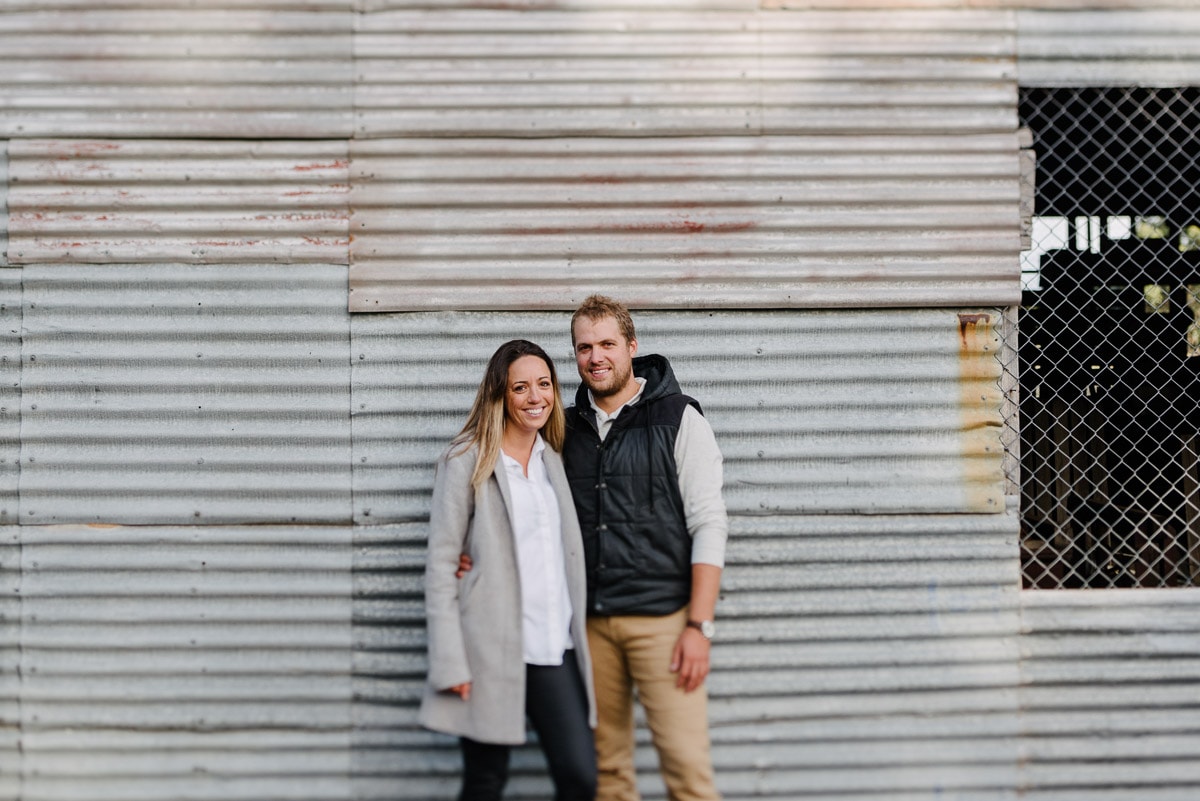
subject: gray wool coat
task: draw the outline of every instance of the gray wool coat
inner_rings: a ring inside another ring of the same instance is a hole
[[[515,745],[525,742],[525,667],[523,655],[521,594],[515,541],[509,512],[511,499],[502,459],[498,459],[492,474],[477,490],[469,484],[477,456],[475,448],[450,457],[448,452],[437,461],[431,511],[425,586],[429,670],[418,720],[427,728],[484,742]],[[566,578],[572,605],[571,637],[588,698],[590,724],[594,729],[596,717],[591,667],[586,634],[586,579],[582,541],[572,498],[560,455],[547,446],[542,455],[560,507]],[[468,553],[474,566],[461,580],[455,577],[460,553]],[[444,689],[469,681],[473,684],[468,702]]]

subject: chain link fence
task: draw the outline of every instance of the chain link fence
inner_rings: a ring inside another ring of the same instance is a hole
[[[1031,588],[1194,587],[1200,574],[1200,203],[1200,89],[1127,89],[1023,89],[1021,121],[1032,133],[1036,167],[1036,191],[1029,250],[1023,254],[1023,301],[1019,312],[1021,541],[1024,585]]]

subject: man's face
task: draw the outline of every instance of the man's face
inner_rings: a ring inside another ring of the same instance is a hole
[[[573,332],[577,366],[580,377],[596,397],[606,397],[618,394],[627,388],[633,380],[632,361],[637,351],[637,340],[626,341],[614,317],[608,316],[597,320],[581,317],[576,320]]]

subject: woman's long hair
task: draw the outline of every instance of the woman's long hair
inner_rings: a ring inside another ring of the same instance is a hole
[[[477,459],[471,482],[477,488],[491,475],[499,457],[506,419],[506,397],[509,368],[513,362],[525,356],[537,356],[547,365],[552,384],[554,403],[550,417],[541,432],[547,444],[556,451],[561,451],[565,430],[565,421],[559,383],[553,361],[540,346],[524,339],[516,339],[505,343],[496,350],[487,366],[465,425],[452,442],[451,453],[463,453],[473,446],[477,448]]]

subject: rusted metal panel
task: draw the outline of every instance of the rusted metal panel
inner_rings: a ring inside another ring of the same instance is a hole
[[[10,143],[9,256],[13,264],[52,263],[297,263],[346,264],[348,257],[348,147],[346,142],[118,140],[14,140]]]
[[[726,799],[777,798],[1016,798],[1018,769],[1017,660],[1018,603],[1017,516],[1015,509],[996,515],[733,516],[710,682],[713,750],[717,784]],[[426,532],[423,522],[371,527],[369,540],[356,540],[355,565],[372,578],[356,583],[355,616],[359,671],[379,678],[356,686],[356,720],[376,731],[359,735],[374,747],[356,749],[359,798],[452,798],[461,766],[455,740],[421,730],[415,716],[425,671],[421,578]],[[511,793],[519,797],[550,798],[541,755],[528,746],[514,753]],[[645,723],[639,720],[637,763],[644,797],[664,797]]]
[[[0,11],[0,137],[152,137],[325,138],[350,136],[353,127],[353,0],[317,3],[242,3],[240,8],[219,0],[182,3],[4,3]]]
[[[727,135],[895,132],[916,133],[977,133],[1015,129],[1014,45],[1011,13],[972,10],[764,11],[691,4],[647,5],[619,8],[557,6],[396,9],[364,14],[355,38],[356,136],[371,138],[404,136]]]
[[[351,540],[349,527],[250,526],[205,527],[22,526],[20,763],[21,797],[87,801],[126,801],[130,799],[349,799],[351,696]]]
[[[1106,11],[1095,6],[1071,12],[1042,10],[1018,11],[1018,75],[1021,86],[1147,86],[1168,87],[1200,85],[1200,11],[1192,1],[1182,7],[1168,8],[1112,8]],[[1041,9],[1041,3],[1029,3]]]
[[[874,310],[868,311],[638,312],[639,351],[667,354],[685,391],[700,399],[726,457],[726,502],[736,514],[757,515],[836,513],[998,513],[1004,509],[1004,494],[999,347],[1000,310]],[[355,316],[352,321],[355,521],[363,524],[423,519],[427,514],[434,459],[464,421],[488,357],[501,342],[517,336],[532,338],[556,358],[569,401],[579,383],[570,353],[569,313],[433,313]]]
[[[0,139],[0,267],[8,266],[8,216],[7,199],[9,182],[8,173],[8,142]]]
[[[1195,706],[1200,697],[1200,588],[1176,588],[1168,590],[1080,590],[1028,591],[1021,594],[1022,750],[1021,773],[1022,797],[1038,801],[1068,798],[1108,798],[1114,786],[1120,786],[1122,797],[1184,801],[1200,794],[1200,777],[1196,758],[1200,745],[1195,725]]]
[[[1019,301],[1020,163],[1015,133],[980,136],[743,137],[660,139],[563,139],[541,140],[451,139],[352,142],[351,311],[570,308],[592,291],[619,291],[632,306],[665,308],[945,306],[1007,304]]]
[[[24,268],[24,300],[20,498],[22,523],[203,524],[253,522],[348,522],[350,515],[349,325],[345,308],[345,268],[337,266],[36,265]]]

